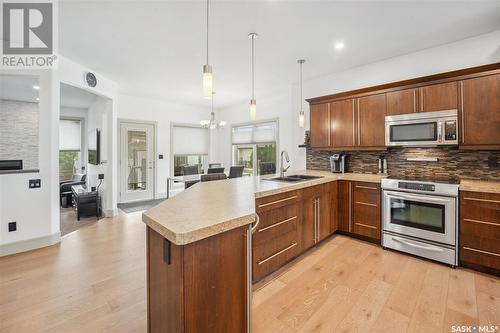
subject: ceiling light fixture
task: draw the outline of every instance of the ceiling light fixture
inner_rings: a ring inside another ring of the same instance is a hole
[[[39,101],[40,100],[38,96],[36,99],[36,101]]]
[[[259,37],[257,33],[251,33],[247,35],[249,36],[247,37],[251,39],[251,61],[252,83],[252,97],[250,101],[250,116],[251,120],[255,120],[256,118],[256,110],[255,89],[255,72],[254,68],[255,66],[254,43],[255,39]]]
[[[342,42],[337,42],[334,44],[334,48],[337,50],[342,50],[345,46],[346,45]]]
[[[217,122],[215,119],[214,106],[214,97],[212,96],[210,119],[208,120],[202,120],[201,119],[200,124],[203,128],[212,129],[224,128],[227,124],[226,121],[221,121]],[[215,95],[215,92],[212,92],[212,95],[214,95]]]
[[[41,87],[37,85],[33,85],[33,89],[35,90],[39,90],[40,88]]]
[[[209,0],[207,0],[206,13],[206,63],[203,67],[203,96],[208,99],[212,98],[213,86],[213,72],[212,67],[209,63]]]
[[[303,89],[303,63],[305,63],[304,59],[297,60],[300,68],[300,97],[299,116],[299,127],[304,127],[305,117],[304,111],[303,108],[303,93],[302,95]]]

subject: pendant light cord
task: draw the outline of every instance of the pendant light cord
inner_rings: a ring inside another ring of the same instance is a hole
[[[209,64],[209,0],[207,0],[206,13],[206,52],[206,64]]]
[[[255,78],[254,69],[254,40],[255,36],[253,34],[252,36],[252,46],[251,50],[252,54],[252,100],[254,100],[255,99],[254,94],[254,82]]]
[[[303,64],[304,63],[300,62],[300,109],[301,113],[303,111],[302,108],[302,102],[303,98],[302,100],[303,90],[302,92],[303,86],[302,88],[303,83],[301,82],[303,82],[302,75],[302,68]]]

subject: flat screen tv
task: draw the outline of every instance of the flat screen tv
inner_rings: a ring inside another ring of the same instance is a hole
[[[100,164],[100,133],[99,129],[93,129],[89,131],[88,142],[88,162],[89,164],[98,165]]]

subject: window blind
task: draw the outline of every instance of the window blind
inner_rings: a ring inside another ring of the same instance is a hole
[[[259,143],[276,142],[277,130],[277,126],[276,122],[270,122],[266,123],[263,123],[247,125],[232,127],[232,144],[246,144]]]
[[[59,133],[59,149],[65,151],[81,151],[81,122],[77,120],[60,120]]]
[[[209,133],[208,129],[192,127],[180,126],[173,126],[173,154],[180,155],[196,154],[205,155],[209,153]]]

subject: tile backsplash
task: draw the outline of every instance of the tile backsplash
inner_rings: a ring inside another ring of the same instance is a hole
[[[378,157],[384,154],[387,160],[388,174],[392,176],[411,176],[416,175],[428,177],[451,176],[461,178],[493,180],[500,180],[500,151],[461,151],[456,147],[438,147],[434,148],[390,148],[385,152],[348,152],[348,172],[367,173],[377,173],[378,169]],[[329,157],[333,152],[321,151],[308,148],[306,154],[306,165],[308,169],[323,170],[330,170]],[[407,161],[407,157],[436,157],[439,162],[429,162]],[[489,166],[489,159],[496,159],[498,162],[497,166]]]

